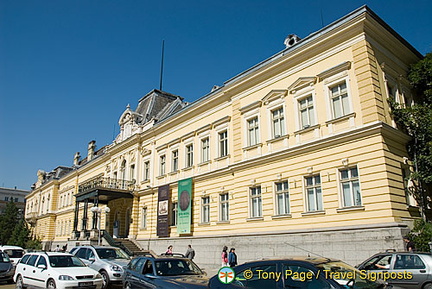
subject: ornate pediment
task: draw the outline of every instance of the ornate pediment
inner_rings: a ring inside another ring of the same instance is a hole
[[[280,90],[271,90],[267,95],[262,98],[262,103],[265,105],[269,104],[272,101],[278,99],[284,98],[287,94],[288,90],[282,89]]]
[[[297,93],[295,92],[302,89],[308,86],[312,86],[316,83],[317,79],[318,78],[314,76],[312,77],[301,77],[296,80],[292,85],[288,87],[288,91],[292,94],[293,94]]]

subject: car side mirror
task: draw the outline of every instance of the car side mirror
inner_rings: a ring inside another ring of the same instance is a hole
[[[93,263],[94,261],[95,263],[95,258],[93,257],[91,258],[88,259],[88,260]]]
[[[36,267],[43,270],[44,270],[48,267],[47,266],[42,264],[41,264]]]

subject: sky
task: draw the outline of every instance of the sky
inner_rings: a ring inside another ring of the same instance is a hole
[[[37,181],[37,170],[51,171],[58,166],[72,166],[74,154],[79,152],[86,157],[88,141],[95,140],[98,148],[111,143],[119,131],[118,120],[128,104],[135,110],[140,98],[160,85],[161,48],[164,40],[163,90],[183,97],[191,102],[209,93],[213,85],[222,85],[227,80],[284,49],[284,38],[291,33],[303,38],[366,4],[423,55],[432,51],[432,0],[391,1],[317,0],[303,1],[273,0],[195,0],[98,0],[0,0],[0,187],[30,190],[31,185]]]

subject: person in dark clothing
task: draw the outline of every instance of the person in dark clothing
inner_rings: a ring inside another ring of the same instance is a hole
[[[235,252],[235,248],[231,248],[229,254],[228,258],[228,262],[230,267],[235,267],[237,264],[237,256]]]
[[[193,259],[195,255],[195,250],[190,246],[192,245],[188,245],[188,248],[185,254],[185,257],[191,259],[191,260]]]
[[[413,241],[411,241],[409,236],[405,236],[403,239],[403,240],[406,244],[406,251],[411,252],[415,251],[415,245]]]

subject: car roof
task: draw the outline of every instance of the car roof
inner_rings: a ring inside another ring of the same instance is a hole
[[[81,246],[76,246],[76,248],[86,248],[103,249],[119,249],[118,247],[110,246],[104,246],[88,245],[79,245]]]
[[[0,249],[11,249],[24,250],[22,247],[10,245],[2,245],[4,246],[0,246]]]
[[[51,256],[73,256],[72,254],[64,252],[54,252],[40,251],[36,251],[34,252],[30,252],[25,255],[37,254]]]
[[[413,251],[415,252],[405,251],[387,250],[383,252],[380,252],[373,255],[376,256],[374,255],[391,254],[411,254],[428,255],[432,255],[432,253],[430,252],[419,252]]]
[[[319,264],[331,262],[341,262],[341,260],[337,259],[322,257],[311,257],[299,256],[295,256],[293,257],[278,257],[264,258],[260,260],[256,260],[243,263],[245,264],[249,264],[258,262],[275,261],[279,262],[288,261],[296,261],[305,262],[316,265]]]

